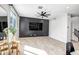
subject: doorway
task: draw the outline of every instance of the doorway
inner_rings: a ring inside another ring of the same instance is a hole
[[[68,32],[67,30],[68,34],[68,38],[67,41],[68,39],[66,47],[66,52],[70,53],[68,54],[71,55],[79,55],[79,46],[78,48],[79,44],[79,16],[77,15],[73,15],[73,18],[72,16],[71,18],[72,14],[70,14],[68,20]],[[73,50],[73,51],[72,52],[72,50]]]

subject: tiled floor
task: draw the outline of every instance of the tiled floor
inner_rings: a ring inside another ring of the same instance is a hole
[[[28,46],[32,48],[41,49],[39,50],[44,51],[49,55],[65,55],[66,48],[65,47],[65,43],[58,41],[49,37],[28,37],[24,38],[19,38],[19,39],[21,43],[21,54],[24,54],[24,49],[23,51],[24,47],[24,46]],[[32,51],[29,49],[28,49],[28,50]]]

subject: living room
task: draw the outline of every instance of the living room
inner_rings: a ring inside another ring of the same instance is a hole
[[[7,31],[8,31],[7,35],[5,36],[6,37],[2,36],[3,38],[4,39],[0,40],[2,42],[0,46],[2,47],[0,48],[4,50],[1,50],[1,55],[7,54],[12,55],[66,55],[66,43],[69,42],[70,38],[68,38],[68,35],[70,35],[70,33],[68,33],[68,30],[71,30],[67,27],[69,26],[68,23],[69,17],[68,19],[69,14],[75,14],[79,12],[75,10],[77,10],[79,5],[70,4],[72,5],[66,4],[4,4],[6,5],[2,4],[1,3],[0,7],[6,11],[7,13],[7,18],[8,24],[7,24],[8,26],[6,31],[4,28],[4,32]],[[6,44],[10,46],[8,47],[7,45],[7,49],[3,49],[3,45],[2,44],[7,41],[9,42]],[[4,14],[3,15],[4,17]]]

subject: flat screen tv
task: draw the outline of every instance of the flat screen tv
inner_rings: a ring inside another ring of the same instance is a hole
[[[29,22],[29,30],[36,31],[42,31],[43,23],[31,22]]]

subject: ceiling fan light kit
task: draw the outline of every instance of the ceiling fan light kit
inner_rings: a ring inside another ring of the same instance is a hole
[[[47,18],[51,15],[49,14],[48,13],[43,7],[44,6],[38,6],[38,9],[41,9],[41,11],[36,13],[38,14],[38,15],[43,18],[46,17]],[[44,9],[44,10],[43,11],[43,9]]]

